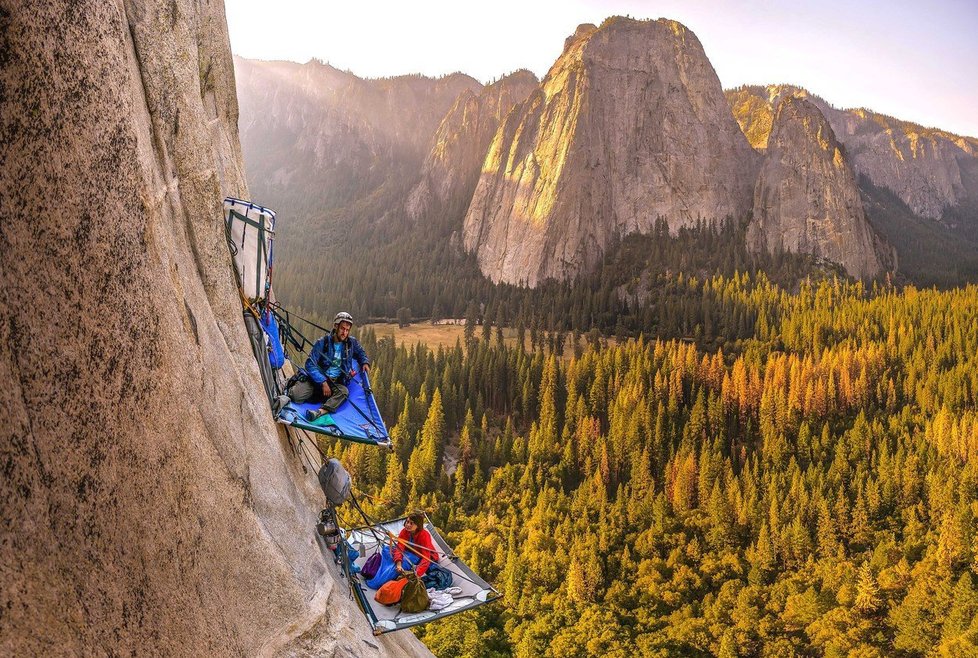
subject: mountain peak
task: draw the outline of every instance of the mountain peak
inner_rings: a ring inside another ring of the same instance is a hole
[[[465,248],[477,252],[481,268],[492,280],[533,285],[549,277],[567,278],[592,267],[615,235],[650,231],[658,217],[664,217],[673,231],[698,220],[742,216],[749,210],[756,158],[732,117],[716,75],[696,37],[681,24],[669,20],[644,21],[614,16],[597,27],[584,25],[575,32],[541,84],[543,93],[533,94],[506,118],[491,144],[464,225]]]
[[[790,133],[786,138],[785,134],[799,127],[814,139],[813,143],[836,159],[836,152],[839,148],[839,144],[827,120],[817,106],[803,97],[791,95],[784,95],[777,106],[776,116],[771,136],[776,145],[783,146],[791,139]]]
[[[524,83],[538,84],[539,80],[535,74],[529,70],[524,68],[525,69],[519,69],[503,76],[498,80],[494,82],[489,86],[505,84]]]
[[[588,23],[584,24],[580,24],[576,29],[573,35],[570,36],[565,39],[564,48],[565,52],[577,42],[587,38],[599,28],[593,24]]]
[[[694,33],[678,21],[667,19],[638,19],[622,16],[613,16],[606,19],[598,26],[588,23],[579,25],[573,34],[565,39],[563,52],[560,59],[564,59],[570,52],[583,53],[583,49],[600,39],[604,44],[613,43],[621,46],[628,43],[623,34],[632,34],[636,38],[644,41],[646,46],[667,43],[671,45],[686,45],[687,41],[696,48],[703,49]]]

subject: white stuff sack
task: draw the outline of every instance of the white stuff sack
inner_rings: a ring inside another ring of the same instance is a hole
[[[228,233],[229,244],[244,295],[251,300],[265,298],[265,284],[271,262],[274,233],[275,212],[250,202],[229,197],[224,200],[224,218]]]

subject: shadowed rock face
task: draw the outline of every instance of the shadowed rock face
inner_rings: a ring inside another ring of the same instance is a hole
[[[843,144],[856,172],[865,175],[876,185],[891,190],[919,216],[934,219],[940,218],[944,209],[978,196],[978,179],[968,173],[978,167],[978,139],[958,136],[936,129],[924,127],[863,109],[841,110],[801,88],[788,85],[771,85],[766,87],[752,86],[726,91],[734,114],[753,146],[762,150],[766,145],[776,107],[784,96],[802,97],[817,106]]]
[[[435,205],[443,205],[456,198],[468,201],[478,180],[485,154],[499,126],[515,105],[523,102],[539,85],[536,75],[524,70],[509,75],[477,92],[466,90],[461,93],[435,132],[429,153],[425,161],[421,180],[412,191],[407,202],[408,213],[415,220]]]
[[[366,80],[314,60],[305,64],[248,60],[239,57],[234,59],[241,103],[241,137],[253,194],[292,216],[321,216],[325,210],[344,207],[377,193],[395,197],[401,203],[420,173],[432,136],[460,93],[478,93],[482,85],[467,75],[455,74],[436,79],[418,75]],[[284,245],[295,236],[287,236]]]
[[[0,438],[0,653],[7,655],[68,655],[142,653],[188,655],[428,655],[411,636],[382,641],[371,638],[312,531],[322,496],[272,423],[243,327],[222,230],[220,203],[225,194],[247,196],[236,128],[237,106],[222,3],[173,2],[91,2],[23,4],[18,10],[0,9],[0,196],[4,313],[0,315],[0,401],[5,416]]]
[[[851,276],[870,279],[884,269],[877,251],[876,240],[865,216],[853,174],[842,148],[825,118],[814,104],[799,98],[785,97],[778,108],[766,149],[766,156],[755,187],[753,216],[747,239],[754,248],[811,254],[841,264]]]
[[[497,132],[483,164],[483,172],[464,222],[465,249],[476,252],[482,271],[494,281],[523,282],[533,286],[546,277],[567,278],[592,268],[614,235],[651,230],[657,217],[663,216],[673,230],[698,220],[747,214],[758,160],[732,117],[718,79],[696,37],[681,24],[669,20],[647,21],[613,18],[599,28],[581,25],[545,78],[540,89],[511,114]]]

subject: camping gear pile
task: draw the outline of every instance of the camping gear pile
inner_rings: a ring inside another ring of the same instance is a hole
[[[346,540],[361,556],[350,561],[349,578],[356,598],[376,634],[399,630],[474,608],[499,599],[502,594],[476,574],[457,557],[426,516],[424,527],[430,534],[438,556],[437,561],[433,561],[424,575],[419,578],[410,569],[402,579],[397,577],[390,551],[391,543],[403,527],[406,517],[378,523],[346,531]],[[412,547],[408,545],[405,555],[409,554]],[[404,599],[409,591],[412,598]],[[422,609],[420,601],[426,601]],[[398,588],[402,596],[397,597]]]

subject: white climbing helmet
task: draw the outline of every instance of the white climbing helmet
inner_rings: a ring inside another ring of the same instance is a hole
[[[336,314],[334,318],[334,327],[339,325],[342,322],[349,322],[351,326],[354,324],[353,317],[347,312],[343,311]]]

